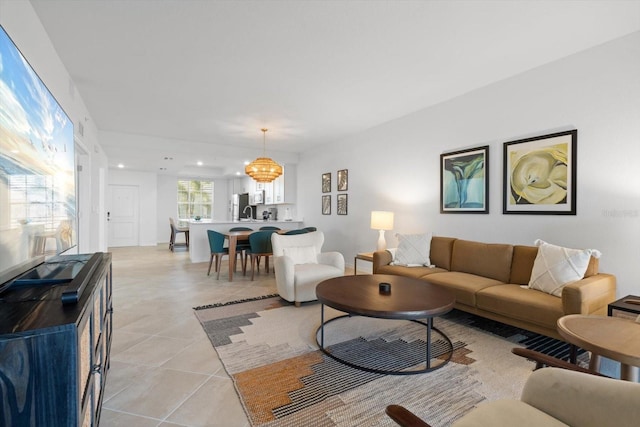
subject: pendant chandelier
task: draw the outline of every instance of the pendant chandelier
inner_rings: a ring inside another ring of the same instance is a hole
[[[262,127],[263,137],[263,157],[259,157],[255,160],[245,167],[245,173],[255,180],[257,182],[261,182],[268,183],[273,181],[283,173],[283,167],[270,158],[266,157],[266,133],[268,129]]]

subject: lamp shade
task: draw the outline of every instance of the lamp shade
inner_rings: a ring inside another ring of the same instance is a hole
[[[394,226],[394,213],[387,211],[371,211],[371,229],[380,230],[392,230]]]

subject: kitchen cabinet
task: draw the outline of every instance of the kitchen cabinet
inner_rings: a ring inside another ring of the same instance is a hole
[[[274,204],[274,199],[273,182],[269,182],[271,183],[264,183],[264,203],[265,205],[269,205]]]
[[[266,205],[281,204],[288,204],[295,203],[296,186],[295,182],[296,176],[295,171],[296,165],[287,165],[283,167],[283,174],[272,182],[270,183],[257,183],[251,178],[246,178],[250,181],[247,186],[249,194],[252,195],[256,192],[260,191],[264,191],[264,198],[262,204]]]

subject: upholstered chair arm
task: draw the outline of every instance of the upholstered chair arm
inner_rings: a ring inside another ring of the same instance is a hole
[[[285,299],[289,301],[294,301],[295,297],[295,286],[294,288],[295,277],[294,262],[292,258],[288,256],[277,256],[273,258],[276,282],[278,293]]]
[[[527,381],[523,390],[521,400],[568,425],[577,426],[637,426],[640,419],[640,385],[622,380],[606,378],[557,368],[545,368],[533,372]]]
[[[373,274],[376,274],[378,268],[382,266],[390,264],[392,260],[392,256],[390,252],[386,250],[382,251],[378,251],[374,252],[373,257]]]
[[[385,411],[388,416],[399,425],[403,427],[432,427],[414,414],[402,406],[398,405],[388,405]]]
[[[322,252],[324,253],[319,253],[317,259],[320,264],[330,265],[344,271],[345,267],[344,256],[339,252]]]
[[[599,273],[565,286],[562,292],[562,302],[564,314],[601,314],[606,315],[608,304],[616,299],[616,277],[612,275],[603,273]]]

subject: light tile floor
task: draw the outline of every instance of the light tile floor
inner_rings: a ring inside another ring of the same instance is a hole
[[[208,263],[191,263],[185,248],[170,252],[167,243],[153,247],[113,248],[113,284],[114,328],[111,355],[111,366],[107,376],[100,426],[210,426],[241,427],[249,425],[233,385],[193,312],[193,307],[219,302],[224,302],[277,293],[273,270],[267,275],[263,266],[253,282],[239,271],[232,282],[228,282],[227,261],[223,262],[220,279],[206,275]]]

